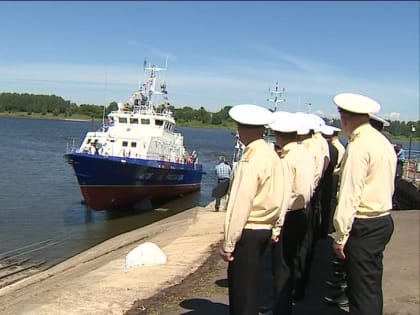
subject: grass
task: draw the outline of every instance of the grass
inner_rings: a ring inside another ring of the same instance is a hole
[[[0,112],[0,117],[22,118],[35,119],[53,119],[62,120],[66,119],[71,120],[79,120],[90,121],[93,119],[90,117],[85,115],[81,115],[75,114],[71,116],[65,116],[65,114],[60,114],[56,115],[52,113],[47,113],[43,115],[43,114],[39,113],[17,112],[11,112],[13,113],[5,112]],[[95,120],[99,121],[99,118]]]
[[[8,113],[10,112],[0,112],[0,117],[24,118],[37,119],[46,119],[69,120],[96,121],[100,121],[103,119],[94,119],[86,115],[73,114],[72,116],[66,116],[63,114],[56,115],[52,113],[46,113],[44,116],[40,113],[16,112]],[[199,121],[187,121],[179,120],[177,122],[177,126],[182,127],[196,128],[213,129],[236,130],[236,123],[232,121],[226,121],[219,125],[206,124]],[[395,136],[389,135],[393,143],[400,142],[409,142],[409,137],[403,136]],[[412,137],[412,142],[420,142],[420,137]],[[339,137],[345,137],[345,135],[341,132]]]

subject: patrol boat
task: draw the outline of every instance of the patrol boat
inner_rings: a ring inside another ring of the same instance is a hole
[[[87,132],[79,147],[74,147],[64,155],[68,162],[73,167],[85,204],[93,210],[108,210],[134,207],[136,203],[146,199],[164,199],[177,197],[200,189],[203,172],[203,166],[198,161],[198,156],[194,150],[190,155],[184,146],[183,137],[176,129],[176,122],[170,109],[166,84],[160,77],[159,73],[167,69],[154,66],[146,66],[146,61],[144,65],[145,77],[144,82],[126,103],[118,103],[118,109],[110,112],[107,116],[108,120],[99,130]]]

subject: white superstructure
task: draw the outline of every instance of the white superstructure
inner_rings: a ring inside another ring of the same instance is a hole
[[[78,151],[105,156],[128,158],[150,159],[181,163],[190,162],[191,157],[196,163],[196,156],[189,157],[184,147],[183,136],[175,130],[176,124],[172,113],[169,108],[168,96],[165,82],[161,82],[159,91],[157,91],[158,77],[159,72],[167,69],[150,66],[144,69],[150,74],[145,81],[126,103],[119,103],[117,111],[112,111],[108,116],[108,120],[99,131],[87,133]],[[161,98],[161,103],[158,103],[157,98]]]

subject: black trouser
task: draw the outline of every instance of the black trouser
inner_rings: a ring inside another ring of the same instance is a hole
[[[233,254],[234,260],[229,262],[228,269],[229,301],[230,315],[254,315],[258,314],[258,302],[260,286],[260,266],[262,256],[271,239],[272,230],[260,230],[244,229],[241,238],[237,243]]]
[[[294,297],[295,300],[301,300],[304,298],[306,286],[308,285],[309,281],[310,271],[313,258],[314,245],[316,240],[315,235],[319,225],[319,207],[316,209],[311,208],[313,203],[316,207],[319,202],[318,195],[319,197],[319,190],[317,190],[311,200],[311,202],[304,211],[306,217],[307,223],[307,227],[302,245],[300,252],[299,257],[301,261],[302,269],[302,275],[297,279]]]
[[[353,223],[349,238],[345,247],[347,279],[348,285],[347,293],[349,300],[349,310],[351,315],[383,315],[383,309],[382,281],[383,267],[382,263],[383,257],[383,252],[392,235],[394,228],[393,220],[390,214],[386,216],[367,219],[355,219]]]
[[[293,291],[295,287],[297,279],[301,278],[303,270],[302,261],[300,257],[300,253],[307,227],[307,218],[304,212],[304,208],[299,210],[288,211],[285,218],[284,224],[279,237],[279,242],[272,246],[272,262],[274,286],[274,300],[273,315],[282,315],[291,314],[292,308]]]
[[[320,197],[320,212],[321,220],[318,233],[318,238],[322,239],[327,237],[329,233],[331,213],[333,212],[332,207],[333,182],[333,174],[329,173],[324,175],[322,179],[322,183]]]
[[[215,209],[218,210],[219,210],[221,201],[221,197],[219,198],[216,197],[215,204]],[[229,181],[229,178],[219,178],[218,180],[218,184],[225,181]]]
[[[331,211],[329,221],[329,228],[328,233],[336,232],[333,224],[333,220],[337,203],[337,193],[338,189],[339,177],[338,175],[333,175],[332,180],[332,185],[331,204]]]
[[[316,188],[311,198],[310,202],[312,209],[312,213],[311,222],[308,222],[311,226],[313,230],[313,246],[315,246],[316,240],[320,239],[319,238],[320,233],[321,215],[321,196],[322,196],[321,192],[322,188],[321,184],[323,180],[323,178],[322,178],[319,185]]]

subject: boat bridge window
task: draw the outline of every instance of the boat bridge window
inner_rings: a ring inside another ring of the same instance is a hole
[[[128,145],[128,141],[123,141],[122,144],[123,147],[127,147]]]
[[[119,123],[127,123],[127,118],[123,117],[119,117],[119,121],[118,119]]]
[[[150,119],[141,119],[141,124],[144,125],[150,125]]]
[[[131,142],[131,147],[133,148],[137,147],[137,143],[135,142]]]
[[[130,124],[138,124],[139,122],[138,118],[130,118]]]
[[[164,121],[162,120],[155,120],[155,125],[158,126],[162,126],[164,123]]]

